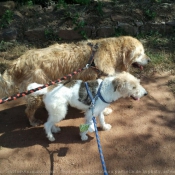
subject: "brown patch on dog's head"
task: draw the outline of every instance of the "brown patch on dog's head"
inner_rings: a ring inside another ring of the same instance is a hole
[[[120,89],[124,87],[126,83],[126,81],[119,78],[115,78],[112,82],[114,89],[115,92],[116,90],[120,91]]]
[[[114,89],[114,91],[118,90],[119,91],[123,91],[128,84],[130,84],[131,87],[135,87],[133,86],[141,80],[139,80],[137,79],[129,73],[124,71],[123,72],[116,75],[116,77],[112,82]]]

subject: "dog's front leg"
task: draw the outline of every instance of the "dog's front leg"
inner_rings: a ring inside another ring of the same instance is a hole
[[[88,129],[87,131],[81,132],[80,131],[81,140],[84,141],[88,140],[88,136],[86,134],[88,133]]]
[[[88,129],[86,131],[82,132],[80,132],[81,140],[84,141],[88,140],[88,136],[86,134],[89,132],[94,132],[95,130],[92,118],[93,117],[92,114],[91,110],[90,110],[86,112],[85,115],[86,121],[85,125],[89,125]]]
[[[102,111],[99,116],[99,118],[100,124],[103,130],[110,130],[112,126],[110,124],[106,124],[105,121],[103,111]]]

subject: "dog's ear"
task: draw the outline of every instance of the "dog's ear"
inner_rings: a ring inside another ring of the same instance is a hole
[[[111,53],[108,51],[106,50],[110,50],[110,46],[108,42],[103,41],[103,42],[100,43],[98,48],[94,56],[94,62],[97,68],[103,72],[104,73],[108,75],[113,75],[115,72],[115,64],[116,64],[114,59],[111,57]]]
[[[123,55],[123,59],[124,71],[129,71],[131,65],[133,61],[135,53],[135,50],[133,49],[131,50],[124,50]]]
[[[120,89],[124,87],[126,83],[126,81],[119,78],[117,78],[112,81],[112,82],[114,89],[114,91],[119,90],[120,92]]]

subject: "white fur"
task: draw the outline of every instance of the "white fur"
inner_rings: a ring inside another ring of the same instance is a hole
[[[72,106],[85,112],[85,117],[86,121],[85,123],[90,125],[89,131],[80,133],[82,141],[88,140],[87,132],[90,131],[94,131],[94,127],[92,121],[92,112],[88,105],[86,105],[79,101],[79,92],[80,86],[82,82],[81,80],[77,80],[76,84],[69,88],[61,84],[56,87],[50,91],[48,88],[43,89],[32,94],[34,95],[45,94],[43,99],[44,103],[49,115],[48,119],[44,126],[47,136],[50,141],[54,141],[55,139],[52,133],[56,133],[60,131],[60,128],[55,126],[55,122],[56,123],[64,119],[67,113],[68,105]],[[133,98],[138,100],[143,96],[147,94],[146,90],[141,86],[139,80],[130,74],[125,72],[124,72],[116,75],[117,76],[106,77],[103,82],[101,90],[101,94],[106,101],[111,102],[115,101],[122,97],[128,97],[132,96]],[[111,125],[105,123],[103,111],[110,104],[104,103],[99,97],[95,104],[94,112],[94,116],[99,118],[100,124],[103,130],[111,130]],[[42,86],[42,84],[33,83],[28,86],[28,90]],[[102,80],[101,79],[97,79],[99,85]],[[111,113],[108,110],[107,113]],[[96,90],[99,88],[97,86]]]

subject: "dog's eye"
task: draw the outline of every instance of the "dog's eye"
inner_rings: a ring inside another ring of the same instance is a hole
[[[135,85],[133,88],[134,89],[136,89]]]
[[[138,57],[141,57],[142,55],[143,54],[139,54]]]

